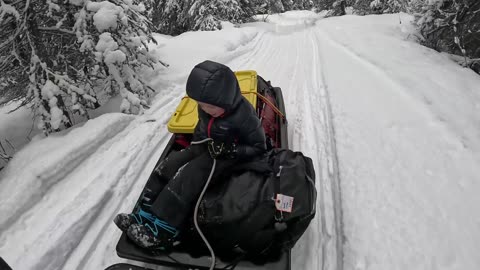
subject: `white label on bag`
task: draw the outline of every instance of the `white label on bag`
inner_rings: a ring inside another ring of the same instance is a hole
[[[287,212],[291,213],[292,212],[293,202],[294,198],[292,197],[281,194],[277,194],[276,197],[275,203],[276,209],[283,212]]]

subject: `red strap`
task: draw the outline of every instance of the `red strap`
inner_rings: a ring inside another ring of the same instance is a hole
[[[208,137],[211,138],[210,134],[211,128],[212,125],[215,118],[214,117],[210,117],[212,118],[209,120],[207,131]]]
[[[275,113],[279,115],[282,119],[286,120],[286,118],[284,114],[270,101],[264,96],[254,91],[250,91],[244,92],[243,91],[241,92],[242,94],[247,93],[251,93],[257,95],[264,103],[272,108]]]
[[[179,134],[175,141],[177,143],[185,148],[189,146],[190,144],[190,142],[184,137],[186,136],[180,135]]]

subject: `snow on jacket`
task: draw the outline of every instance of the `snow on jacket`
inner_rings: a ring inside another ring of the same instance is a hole
[[[211,137],[215,142],[237,143],[237,156],[240,158],[248,158],[262,153],[266,151],[266,142],[264,130],[253,106],[243,97],[236,77],[232,70],[226,66],[212,61],[207,60],[195,66],[190,75],[187,81],[186,89],[188,96],[198,101],[214,105],[225,109],[224,115],[215,119],[198,107],[199,121],[194,132],[194,140],[196,141]]]

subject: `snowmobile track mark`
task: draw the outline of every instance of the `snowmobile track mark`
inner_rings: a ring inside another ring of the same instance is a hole
[[[115,206],[104,207],[104,211],[103,209],[102,212],[108,211],[108,213],[102,213],[102,219],[107,220],[98,232],[94,242],[90,245],[88,250],[84,253],[79,265],[85,266],[87,264],[88,260],[98,247],[99,243],[104,243],[101,241],[102,235],[109,235],[105,233],[112,230],[113,224],[111,220],[119,213],[122,206],[125,201],[122,200],[117,202]],[[170,137],[169,133],[165,132],[160,139],[152,149],[149,154],[147,160],[155,160],[158,158],[153,154],[160,151],[158,149],[163,149],[163,145]],[[135,178],[129,182],[130,185],[121,188],[121,190],[132,191],[134,185],[142,182],[142,180],[139,180],[140,176],[146,169],[148,162],[146,162],[143,167],[139,168],[138,172]],[[105,203],[110,204],[116,203],[116,201],[110,200]],[[80,269],[86,269],[84,267]],[[119,197],[118,195],[115,196]]]
[[[36,177],[43,183],[39,192],[32,195],[27,202],[20,206],[16,212],[2,223],[0,223],[0,227],[5,231],[23,215],[27,211],[36,205],[42,200],[45,194],[77,168],[93,154],[99,149],[99,146],[112,143],[115,137],[108,137],[111,133],[106,132],[103,136],[97,138],[98,140],[87,145],[83,145],[74,150],[70,151],[76,155],[69,154],[61,160],[60,164],[55,164],[54,168],[46,168]],[[126,129],[133,119],[126,123],[112,123],[110,131],[118,132],[119,133]]]
[[[340,175],[339,166],[338,155],[336,147],[336,140],[334,123],[333,118],[333,113],[328,88],[323,70],[319,70],[318,74],[320,75],[324,84],[320,89],[323,89],[323,104],[322,109],[325,115],[325,129],[328,133],[328,148],[331,164],[328,165],[332,167],[329,170],[332,189],[332,198],[334,205],[335,232],[336,236],[337,266],[336,270],[343,270],[343,242],[344,238],[343,227],[343,215],[341,191],[341,187],[340,183],[341,179]],[[320,33],[316,31],[315,35],[318,55],[317,53],[318,62],[321,63],[322,61],[320,49],[318,45],[321,41],[318,35]],[[325,66],[324,62],[321,66]]]
[[[41,261],[35,265],[34,269],[63,269],[66,262],[77,246],[83,238],[72,238],[71,235],[84,235],[90,227],[86,224],[90,224],[95,221],[105,207],[105,203],[110,200],[113,194],[111,191],[107,191],[91,210],[86,212],[79,218],[79,222],[76,222],[74,226],[69,227],[62,235],[60,239],[64,239],[58,241],[61,245],[50,249],[41,257]],[[62,257],[58,255],[62,253]]]

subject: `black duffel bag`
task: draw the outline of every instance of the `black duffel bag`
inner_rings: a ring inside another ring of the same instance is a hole
[[[305,231],[315,215],[316,196],[314,167],[310,158],[306,157],[300,152],[296,152],[286,149],[274,149],[267,154],[265,158],[241,165],[229,174],[228,180],[218,181],[216,185],[209,188],[199,208],[198,221],[207,238],[217,252],[223,253],[234,248],[240,248],[248,254],[260,257],[275,257],[285,250],[292,248]]]

